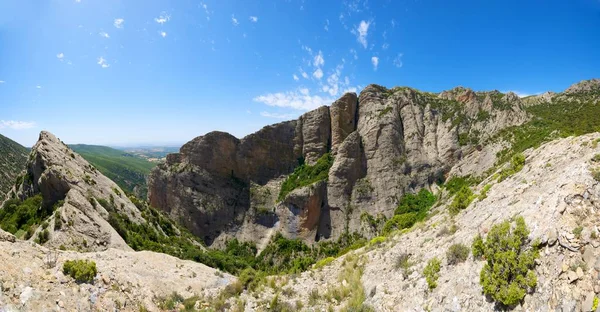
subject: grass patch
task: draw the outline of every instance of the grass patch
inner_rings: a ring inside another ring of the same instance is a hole
[[[383,233],[387,234],[395,230],[400,230],[412,227],[416,223],[425,219],[429,210],[435,202],[436,198],[432,193],[425,189],[421,189],[418,194],[413,194],[409,193],[404,195],[394,213],[394,216],[386,222],[383,228]]]
[[[439,275],[441,264],[440,260],[437,257],[430,260],[424,269],[423,274],[425,276],[429,289],[431,290],[437,287],[437,281],[440,275]]]

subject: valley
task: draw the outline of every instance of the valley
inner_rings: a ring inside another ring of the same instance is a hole
[[[0,159],[12,176],[0,214],[0,268],[0,307],[10,310],[231,311],[489,311],[493,309],[583,311],[595,311],[600,295],[600,239],[598,226],[600,204],[600,79],[581,81],[562,92],[523,97],[497,91],[482,92],[460,87],[437,93],[402,87],[367,86],[359,94],[347,93],[331,104],[308,112],[297,119],[271,125],[240,139],[223,132],[211,132],[192,140],[157,164],[127,152],[100,146],[66,145],[51,132],[42,131],[31,152],[7,142],[11,157]],[[493,275],[494,270],[511,273]]]

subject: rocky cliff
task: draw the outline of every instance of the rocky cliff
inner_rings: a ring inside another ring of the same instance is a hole
[[[512,93],[476,92],[466,88],[457,88],[435,94],[404,87],[388,89],[377,85],[370,85],[359,94],[347,93],[329,107],[324,106],[302,115],[299,119],[268,126],[242,139],[238,139],[226,133],[214,132],[198,137],[184,145],[179,153],[169,155],[166,162],[153,170],[148,179],[150,204],[167,212],[210,245],[234,237],[262,243],[277,231],[289,237],[299,237],[309,243],[324,239],[334,239],[346,232],[363,232],[360,216],[365,213],[390,217],[403,193],[430,186],[443,177],[462,157],[479,147],[479,143],[506,127],[525,123],[529,118],[519,97]],[[297,187],[285,195],[281,190],[282,184],[297,167],[319,166],[318,160],[328,152],[333,158],[328,175],[320,181]]]
[[[24,175],[19,179],[20,183],[13,187],[13,192],[18,200],[24,200],[38,195],[42,197],[40,211],[50,211],[51,215],[45,226],[39,226],[31,236],[31,240],[36,239],[41,232],[48,231],[48,236],[45,245],[57,248],[61,246],[68,249],[91,250],[104,250],[110,247],[131,250],[121,237],[109,223],[110,213],[116,212],[127,216],[130,221],[136,223],[141,221],[141,213],[120,188],[62,142],[49,132],[41,132],[38,142],[34,145],[27,161]]]
[[[28,152],[26,148],[15,142],[1,135],[0,136],[0,202],[4,199],[5,194],[10,191],[11,188],[14,184],[18,175],[24,167],[27,160],[27,156]]]

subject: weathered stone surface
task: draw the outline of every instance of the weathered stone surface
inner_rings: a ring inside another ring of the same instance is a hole
[[[358,105],[358,99],[356,93],[346,93],[339,99],[332,104],[330,108],[331,124],[331,147],[333,154],[336,154],[339,146],[346,138],[346,137],[356,129],[356,113]]]
[[[15,242],[16,240],[14,236],[14,235],[11,234],[0,229],[0,241],[9,242]]]
[[[60,245],[70,248],[92,251],[110,248],[130,249],[124,241],[108,222],[109,217],[108,208],[99,204],[99,200],[103,200],[110,204],[115,211],[125,215],[133,222],[141,222],[141,213],[120,188],[112,181],[104,176],[80,156],[49,132],[41,131],[38,142],[33,146],[26,167],[26,176],[21,184],[17,186],[14,190],[18,197],[22,199],[38,194],[42,194],[44,206],[52,206],[63,200],[63,205],[57,208],[65,226],[61,229],[54,229],[54,223],[55,214],[49,219],[50,239],[45,245],[56,248]],[[41,226],[31,238],[33,240],[41,230]]]
[[[292,172],[302,157],[308,165],[314,164],[319,157],[330,151],[336,156],[326,184],[327,192],[319,220],[318,239],[335,239],[347,231],[361,231],[360,216],[365,213],[390,217],[403,194],[429,187],[442,178],[466,155],[474,154],[476,143],[506,127],[526,122],[528,118],[519,97],[511,93],[503,95],[497,91],[482,93],[459,87],[439,94],[426,93],[408,88],[387,89],[376,85],[369,85],[359,95],[347,93],[329,107],[324,106],[304,114],[299,119],[270,126],[239,140],[228,134],[217,132],[196,138],[185,145],[178,154],[168,157],[167,163],[157,167],[149,176],[149,198],[152,205],[164,210],[210,244],[220,237],[248,237],[245,233],[264,231],[259,237],[268,237],[272,231],[280,229],[274,223],[271,228],[257,225],[253,230],[249,223],[256,218],[253,213],[248,213],[251,203],[248,185],[254,183],[263,186]],[[470,161],[471,166],[462,166],[466,174],[483,172],[494,164],[496,153],[503,147],[499,145],[493,149],[481,151],[477,159]],[[290,219],[273,202],[265,209],[274,212],[273,220]],[[478,118],[482,111],[487,114],[485,119]],[[232,180],[244,183],[232,184]],[[306,239],[311,242],[314,236]]]

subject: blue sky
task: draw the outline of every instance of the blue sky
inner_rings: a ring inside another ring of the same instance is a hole
[[[296,117],[308,110],[330,103],[346,91],[359,91],[368,84],[375,83],[390,87],[404,85],[435,92],[461,85],[478,90],[516,91],[522,94],[533,94],[548,90],[560,91],[577,81],[600,76],[600,0],[415,1],[365,0],[329,1],[308,0],[244,1],[204,0],[157,1],[79,0],[0,0],[0,133],[28,146],[34,144],[40,130],[49,130],[66,142],[111,145],[170,144],[182,143],[213,130],[228,131],[240,138],[269,124]]]

